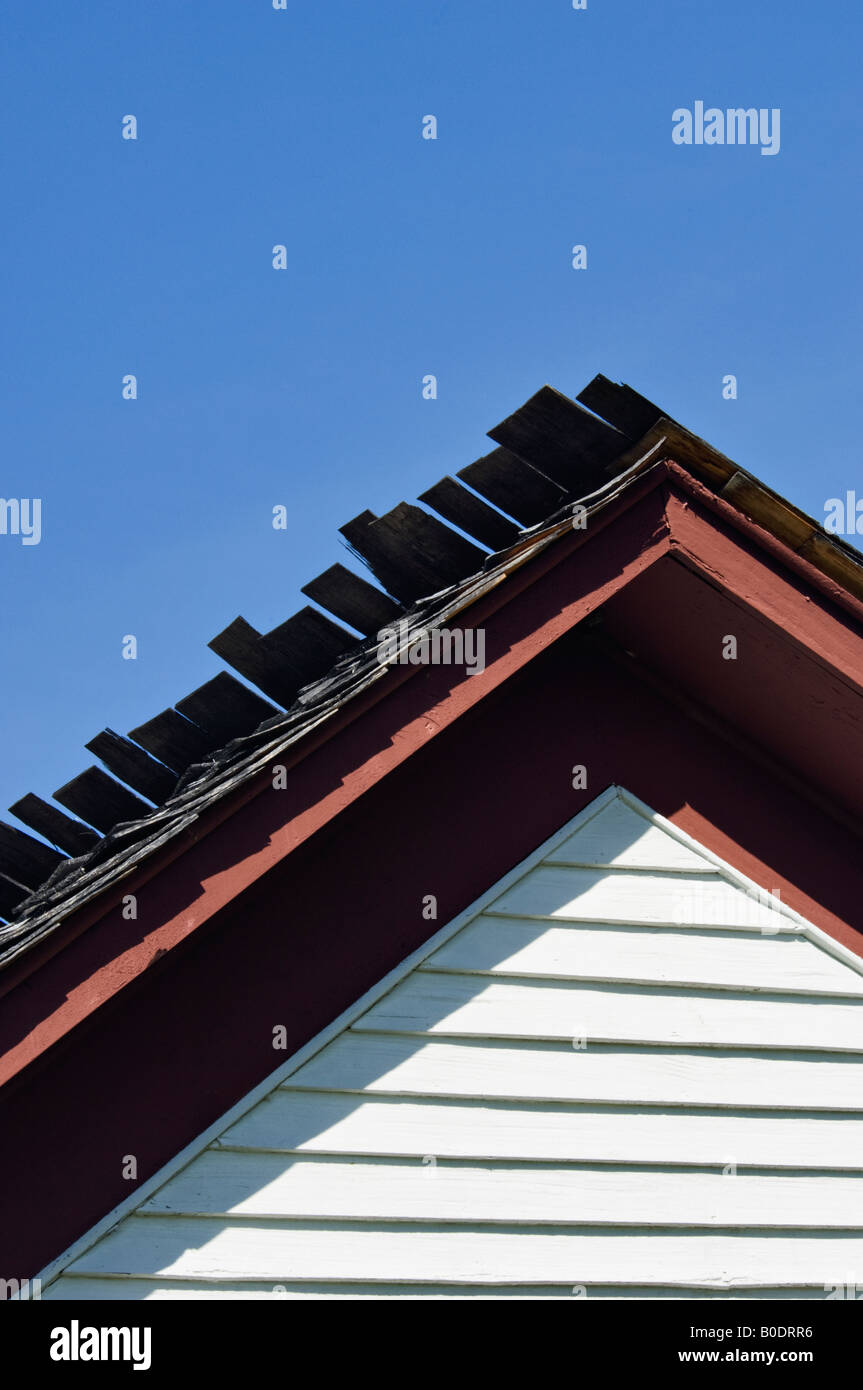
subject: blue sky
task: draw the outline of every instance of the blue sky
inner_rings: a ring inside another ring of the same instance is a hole
[[[853,1],[788,6],[785,0],[593,0],[580,12],[568,0],[292,1],[276,12],[270,0],[146,0],[146,4],[9,2],[0,21],[0,162],[4,210],[0,232],[2,496],[43,499],[43,540],[34,547],[0,535],[3,748],[0,810],[28,790],[46,796],[93,761],[82,745],[106,724],[124,733],[225,668],[205,644],[239,613],[265,631],[301,606],[300,585],[345,555],[336,528],[365,507],[380,513],[488,450],[485,432],[547,381],[574,396],[597,371],[627,381],[819,519],[827,498],[863,486],[858,437],[861,314],[859,57],[863,20]],[[695,103],[781,109],[781,152],[766,158],[754,147],[681,147],[671,143],[672,110]],[[588,270],[571,269],[572,244],[588,245]],[[124,374],[138,375],[139,399],[120,398]],[[438,400],[421,399],[423,374],[438,376]],[[722,400],[724,374],[738,375],[739,399]],[[121,140],[121,118],[136,115],[138,141]],[[288,507],[288,530],[272,530],[273,505]],[[438,117],[438,140],[420,138],[424,115]],[[288,270],[271,268],[275,243],[288,247]],[[137,636],[138,660],[122,660],[121,639]]]

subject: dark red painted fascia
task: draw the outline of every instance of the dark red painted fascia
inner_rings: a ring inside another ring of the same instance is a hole
[[[694,563],[704,568],[704,561],[699,552],[700,539],[705,535],[704,525],[698,526],[699,508],[717,520],[724,534],[731,536],[735,533],[744,539],[753,552],[761,551],[769,560],[774,571],[800,593],[817,594],[825,611],[842,623],[850,619],[851,632],[863,638],[863,604],[819,569],[764,528],[712,491],[672,459],[664,462],[670,480],[678,485],[676,492],[672,490],[669,520],[673,533],[672,545],[681,549]],[[686,498],[699,505],[695,508],[686,506]],[[688,531],[683,531],[688,520],[693,524]],[[728,585],[733,588],[733,578]]]

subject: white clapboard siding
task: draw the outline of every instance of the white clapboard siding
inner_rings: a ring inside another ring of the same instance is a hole
[[[624,802],[617,798],[590,819],[584,826],[566,838],[545,857],[547,863],[626,868],[702,874],[713,872],[713,866],[694,850],[664,831],[651,824]]]
[[[863,1001],[824,1001],[814,1005],[808,1000],[767,999],[750,995],[673,993],[641,986],[584,985],[573,983],[482,981],[475,977],[417,971],[358,1020],[354,1029],[500,1039],[573,1040],[724,1047],[812,1049],[863,1053]]]
[[[720,1168],[733,1160],[741,1165],[779,1170],[802,1168],[863,1171],[863,1117],[785,1114],[688,1111],[625,1107],[527,1106],[516,1102],[406,1100],[398,1098],[289,1090],[282,1088],[225,1132],[221,1145],[284,1152],[474,1160],[573,1163],[682,1164]]]
[[[793,1301],[799,1299],[846,1298],[847,1282],[835,1285],[837,1292],[831,1295],[823,1285],[791,1287],[738,1286],[732,1291],[714,1288],[642,1286],[578,1285],[520,1285],[506,1286],[438,1284],[321,1282],[202,1281],[79,1276],[67,1278],[62,1277],[41,1295],[45,1301],[73,1300],[92,1301],[270,1301],[276,1298],[295,1300],[369,1300],[392,1299],[428,1301],[479,1298],[483,1301],[557,1299],[570,1301],[589,1297],[591,1302],[649,1298],[685,1301],[696,1299]]]
[[[138,1209],[144,1214],[206,1215],[296,1219],[599,1225],[669,1227],[735,1227],[847,1229],[852,1219],[863,1232],[863,1177],[743,1175],[659,1171],[655,1169],[613,1170],[570,1168],[443,1166],[429,1156],[426,1162],[332,1161],[296,1158],[288,1161],[278,1154],[217,1151],[207,1152]]]
[[[863,1111],[863,1060],[848,1057],[826,1058],[696,1050],[657,1050],[595,1046],[580,1050],[561,1044],[510,1046],[484,1042],[462,1043],[353,1032],[337,1039],[296,1073],[291,1085],[319,1089],[426,1096],[465,1096],[536,1101],[600,1101],[615,1104],[657,1104]]]
[[[558,1283],[680,1283],[725,1286],[741,1283],[828,1285],[850,1279],[863,1286],[863,1234],[830,1232],[826,1234],[675,1232],[660,1230],[549,1230],[400,1224],[352,1223],[319,1224],[246,1220],[226,1225],[222,1219],[132,1216],[78,1259],[74,1268],[78,1274],[123,1273],[137,1277],[159,1274],[176,1277],[221,1279],[426,1281],[491,1284]]]
[[[308,1048],[258,1093],[64,1257],[45,1282],[47,1299],[426,1298],[824,1298],[863,1282],[863,968],[858,961],[626,794],[610,789]]]
[[[425,962],[422,969],[493,975],[512,975],[550,979],[656,984],[762,992],[785,992],[809,995],[863,997],[863,977],[800,935],[754,936],[745,933],[647,927],[605,927],[595,924],[554,924],[527,919],[514,919],[483,915],[446,943]]]
[[[492,912],[510,916],[653,925],[688,925],[697,927],[759,931],[777,931],[782,924],[774,908],[717,875],[687,876],[679,874],[613,869],[567,867],[543,863],[491,903]]]

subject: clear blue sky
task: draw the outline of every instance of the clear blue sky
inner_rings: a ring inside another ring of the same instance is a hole
[[[342,558],[336,528],[366,506],[380,513],[489,449],[484,433],[547,381],[573,396],[598,371],[628,382],[820,519],[826,498],[863,485],[859,435],[861,352],[860,0],[723,0],[592,0],[579,12],[566,0],[291,0],[283,13],[268,0],[148,0],[138,3],[8,0],[0,22],[2,398],[1,496],[43,498],[43,539],[37,547],[0,535],[0,649],[3,655],[0,811],[29,789],[45,796],[93,761],[82,745],[106,724],[124,733],[224,668],[205,644],[239,613],[264,631],[301,606],[300,584]],[[781,153],[764,158],[757,148],[674,146],[671,112],[694,104],[781,108]],[[588,271],[570,268],[572,244],[588,244]],[[139,400],[121,400],[123,374],[138,375]],[[722,401],[723,374],[739,376],[739,400]],[[421,400],[423,374],[438,375],[438,400]],[[121,638],[137,635],[139,660],[121,660]],[[288,270],[271,269],[273,244],[288,246]],[[272,506],[288,506],[288,531],[272,530]],[[420,139],[425,114],[439,119],[438,141]],[[137,142],[120,139],[125,114],[139,121]]]

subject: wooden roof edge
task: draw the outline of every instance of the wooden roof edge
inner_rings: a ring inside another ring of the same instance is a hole
[[[704,482],[718,495],[794,551],[859,601],[863,603],[863,555],[841,537],[826,531],[823,525],[719,450],[671,418],[662,416],[641,440],[617,460],[616,466],[628,466],[645,447],[664,442],[670,457]]]

